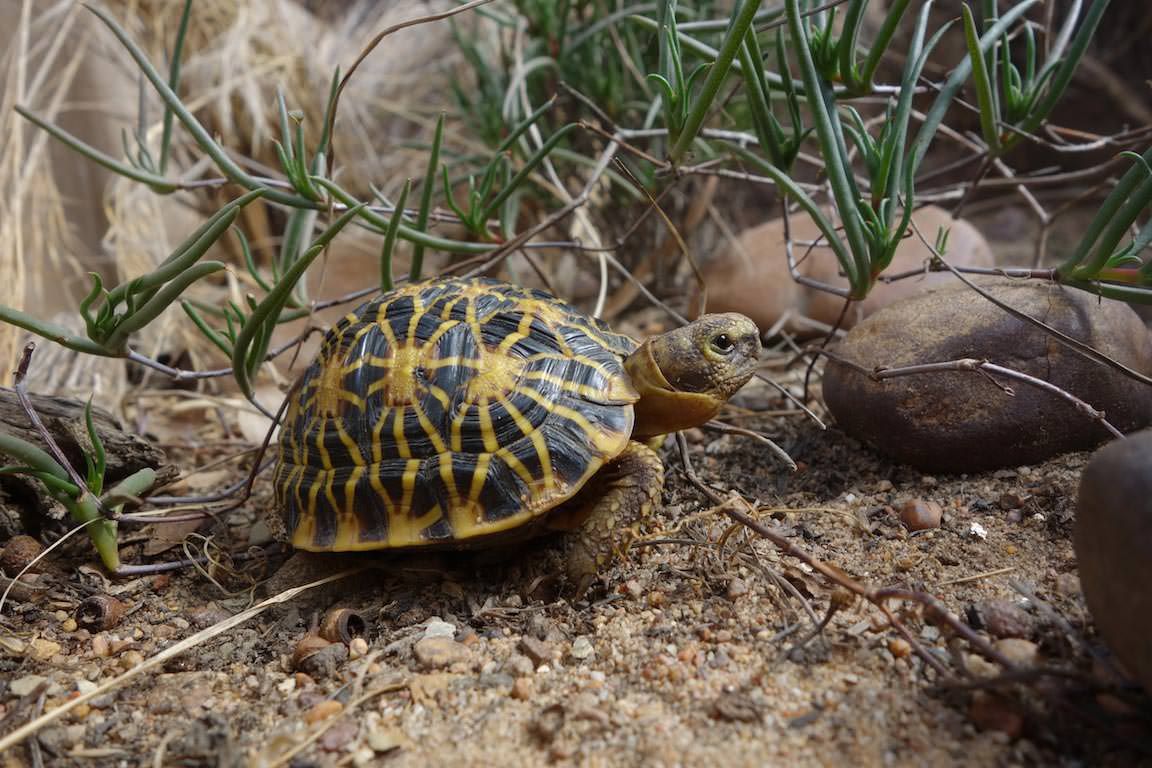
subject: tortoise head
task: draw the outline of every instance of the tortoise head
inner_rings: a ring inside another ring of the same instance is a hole
[[[758,328],[752,320],[735,312],[705,316],[685,326],[654,337],[646,341],[625,360],[625,367],[641,398],[636,402],[634,438],[642,439],[700,425],[714,417],[728,398],[746,384],[756,371],[761,346]]]

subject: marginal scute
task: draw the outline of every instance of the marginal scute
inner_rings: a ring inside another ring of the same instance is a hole
[[[291,543],[304,550],[341,551],[451,544],[510,530],[525,524],[572,496],[601,466],[624,450],[630,439],[637,393],[623,369],[622,358],[636,348],[635,342],[547,294],[484,279],[445,279],[406,286],[367,303],[337,323],[291,394],[280,438],[280,456],[274,478],[278,505]]]

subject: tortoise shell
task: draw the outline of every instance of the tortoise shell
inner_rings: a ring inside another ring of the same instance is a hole
[[[349,551],[454,544],[506,532],[534,521],[574,494],[605,463],[621,453],[629,443],[637,395],[622,362],[637,343],[546,293],[487,279],[439,279],[403,286],[359,307],[330,329],[317,356],[291,393],[279,439],[280,452],[274,478],[277,503],[288,540],[298,548],[315,551]]]

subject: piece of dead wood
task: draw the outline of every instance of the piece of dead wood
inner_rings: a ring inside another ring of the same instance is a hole
[[[141,436],[125,431],[110,413],[94,405],[92,409],[93,422],[106,454],[105,487],[109,487],[145,467],[157,470],[157,486],[169,482],[178,475],[178,468],[167,463],[164,452]],[[45,519],[61,517],[65,512],[37,480],[21,475],[0,475],[0,538],[23,532],[38,535]],[[83,474],[85,467],[84,455],[92,450],[85,425],[85,403],[76,399],[30,395],[33,406],[47,429],[72,465]],[[13,435],[47,450],[46,444],[31,423],[12,389],[0,388],[0,432]],[[4,457],[0,457],[0,465],[8,463]]]

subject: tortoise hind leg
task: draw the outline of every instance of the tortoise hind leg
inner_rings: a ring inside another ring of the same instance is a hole
[[[572,532],[567,536],[565,555],[568,580],[578,598],[587,589],[599,571],[630,545],[633,524],[648,516],[659,503],[664,483],[664,467],[658,455],[645,444],[632,442],[612,463],[603,467],[551,522],[552,527]]]

